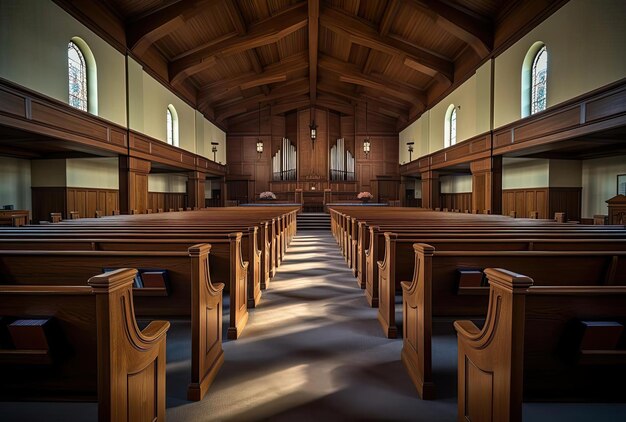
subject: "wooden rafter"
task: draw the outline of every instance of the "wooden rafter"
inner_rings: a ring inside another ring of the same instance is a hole
[[[272,80],[277,79],[287,80],[287,74],[294,73],[307,69],[308,65],[305,52],[287,57],[279,62],[267,66],[262,73],[250,72],[208,85],[200,89],[198,93],[198,103],[213,103],[228,96],[235,90],[242,89],[247,89],[244,87],[259,86],[253,83],[260,79]]]
[[[206,8],[211,2],[208,0],[201,0],[187,1],[176,2],[154,12],[131,21],[126,24],[126,29],[127,46],[136,54],[140,55],[144,53],[151,44],[184,25],[186,21]]]
[[[246,25],[237,2],[231,1],[225,1],[225,5],[230,18],[239,36],[244,36],[247,32]],[[246,54],[256,74],[263,74],[263,67],[260,62],[258,55],[254,49],[246,50]],[[261,84],[261,89],[265,95],[269,94],[269,86]]]
[[[304,94],[309,92],[308,78],[298,78],[300,79],[288,82],[272,90],[272,92],[268,95],[258,95],[233,101],[222,107],[216,108],[215,112],[216,118],[220,121],[233,116],[247,111],[252,107],[256,107],[260,103],[267,103],[285,97]]]
[[[307,16],[304,3],[300,3],[279,14],[250,26],[246,34],[228,39],[221,43],[199,50],[180,59],[170,62],[169,67],[170,83],[176,85],[186,78],[211,66],[215,63],[217,57],[224,57],[262,46],[274,43],[288,35],[306,26],[307,22]]]
[[[308,34],[309,40],[308,44],[309,52],[309,74],[310,80],[309,84],[310,88],[310,96],[312,104],[315,104],[317,92],[316,93],[317,79],[318,44],[319,26],[319,0],[308,0]]]
[[[378,31],[380,36],[384,37],[388,34],[391,28],[392,23],[398,11],[399,7],[399,0],[389,0],[384,11],[383,15],[379,24]],[[370,49],[363,67],[362,73],[366,75],[370,74],[374,63],[374,49]],[[357,94],[361,92],[361,87],[357,86],[356,90]]]
[[[493,47],[493,26],[492,22],[486,19],[480,19],[460,9],[460,7],[454,7],[439,0],[404,0],[419,7],[421,10],[425,7],[432,11],[434,22],[440,27],[449,33],[465,42],[477,53],[479,57],[484,57],[488,55]]]
[[[419,102],[425,105],[426,99],[426,95],[424,92],[405,84],[376,76],[363,74],[357,66],[339,60],[325,55],[321,55],[319,63],[320,67],[337,74],[340,81],[366,87],[385,92],[408,103]]]
[[[451,61],[413,45],[398,37],[389,35],[381,36],[376,29],[359,19],[332,8],[326,8],[320,16],[320,24],[355,43],[390,55],[400,57],[404,64],[414,69],[433,77],[438,76],[450,83],[452,82],[454,65]]]

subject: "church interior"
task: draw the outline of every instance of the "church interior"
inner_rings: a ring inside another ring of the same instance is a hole
[[[0,374],[0,420],[179,421],[213,420],[610,421],[626,419],[626,73],[626,2],[619,0],[0,0]]]

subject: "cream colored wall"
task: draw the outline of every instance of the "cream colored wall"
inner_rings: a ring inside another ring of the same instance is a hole
[[[118,157],[105,157],[103,158],[92,158],[70,159],[66,159],[66,178],[68,187],[96,188],[105,189],[119,189],[119,180]]]
[[[213,155],[211,142],[218,142],[215,161],[224,164],[227,162],[226,151],[226,133],[204,118],[201,113],[196,112],[196,117],[197,121],[196,130],[197,144],[198,148],[197,153],[210,159],[213,160]]]
[[[186,187],[187,177],[183,175],[158,173],[159,174],[149,174],[148,179],[148,191],[151,192],[180,193],[186,193]]]
[[[472,192],[472,175],[459,175],[457,176],[443,176],[439,178],[440,182],[440,193],[463,193]]]
[[[210,142],[219,142],[216,158],[218,162],[226,163],[225,132],[210,122],[199,112],[191,107],[143,70],[142,66],[134,60],[129,58],[129,120],[131,129],[165,142],[167,138],[166,129],[166,111],[169,104],[173,105],[178,115],[179,129],[179,147],[186,150],[203,156],[211,160],[213,159]]]
[[[582,197],[582,217],[592,217],[596,214],[608,215],[608,208],[605,201],[613,197],[617,194],[617,174],[626,174],[626,156],[619,156],[614,157],[590,160],[585,160],[582,164],[582,180],[583,184]]]
[[[31,160],[31,177],[32,187],[66,187],[66,159],[52,159],[50,160]]]
[[[51,1],[22,0],[18,1],[0,1],[0,76],[11,81],[68,104],[68,79],[67,46],[70,40],[76,36],[82,38],[89,46],[96,60],[98,84],[98,116],[120,125],[126,125],[125,76],[124,56],[65,12]]]
[[[622,0],[605,0],[601,2],[585,0],[571,0],[498,57],[495,63],[494,114],[494,124],[496,128],[521,119],[521,71],[524,57],[533,43],[540,41],[547,45],[548,57],[548,82],[547,101],[549,107],[626,77],[626,2]]]
[[[0,157],[0,207],[11,204],[14,205],[14,209],[32,209],[31,196],[31,164],[30,160],[26,160],[4,157]]]
[[[476,73],[444,99],[437,104],[399,134],[399,160],[401,164],[409,161],[409,155],[406,142],[415,141],[414,150],[412,160],[444,148],[444,126],[446,113],[450,105],[460,106],[457,112],[457,143],[489,131],[491,123],[491,79],[492,71],[491,64],[489,60],[479,68]]]
[[[502,189],[513,189],[530,188],[549,187],[549,160],[543,159],[509,158],[504,158],[502,168]]]
[[[549,161],[549,187],[582,187],[582,161],[578,160],[553,160],[555,159]]]

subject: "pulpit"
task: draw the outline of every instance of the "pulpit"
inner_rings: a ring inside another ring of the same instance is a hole
[[[620,194],[606,201],[608,205],[608,216],[609,224],[618,225],[626,225],[626,196]]]

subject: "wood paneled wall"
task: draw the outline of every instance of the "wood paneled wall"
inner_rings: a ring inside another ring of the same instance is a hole
[[[167,212],[171,209],[178,210],[178,208],[187,208],[187,193],[174,193],[152,192],[148,192],[148,208],[152,209],[155,214],[159,210],[157,209],[162,209]]]
[[[119,210],[119,191],[110,189],[66,187],[33,187],[31,191],[32,195],[33,213],[33,222],[46,221],[50,221],[50,212],[61,212],[64,218],[69,218],[70,211],[78,211],[81,218],[87,217],[91,218],[95,217],[95,211],[101,211],[106,215],[112,215],[114,210]]]
[[[518,217],[528,218],[532,211],[538,211],[540,219],[553,219],[556,212],[565,212],[568,220],[580,220],[581,210],[581,200],[582,188],[569,188],[548,187],[544,188],[510,189],[503,190],[502,194],[503,215],[509,215],[512,211],[516,211]]]
[[[472,210],[472,195],[471,191],[466,193],[440,193],[440,207],[450,210],[459,209],[462,213],[466,210]]]
[[[323,108],[297,110],[283,115],[272,116],[269,107],[261,109],[261,124],[259,128],[259,112],[251,113],[238,120],[230,122],[227,138],[227,153],[229,164],[229,177],[236,179],[248,179],[252,182],[248,186],[249,192],[245,195],[239,191],[238,197],[247,197],[251,202],[261,192],[268,190],[275,192],[282,200],[281,193],[287,199],[292,199],[291,195],[297,187],[309,192],[313,187],[319,191],[330,188],[334,192],[356,192],[367,190],[371,192],[374,188],[374,181],[383,176],[397,178],[399,174],[398,155],[398,134],[395,124],[395,119],[373,113],[368,114],[367,133],[365,123],[365,103],[356,106],[354,115],[346,115]],[[355,154],[355,183],[329,182],[329,150],[338,137],[344,137],[346,148]],[[283,137],[288,137],[297,148],[298,162],[298,180],[293,182],[272,182],[271,156],[277,152]],[[309,125],[313,116],[317,127],[317,138],[314,146],[310,140]],[[367,158],[363,153],[362,144],[366,134],[371,137],[371,152]],[[256,152],[256,143],[259,134],[264,143],[264,152],[260,157]],[[235,190],[230,189],[228,199],[234,199]]]

